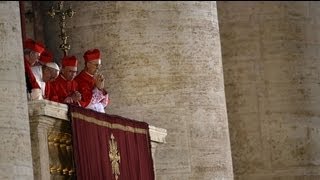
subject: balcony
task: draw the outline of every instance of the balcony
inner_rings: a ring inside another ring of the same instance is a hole
[[[67,116],[68,109],[67,105],[46,100],[40,100],[38,101],[32,101],[28,102],[29,115],[31,136],[32,152],[34,174],[34,178],[39,180],[54,179],[71,179],[75,174],[72,147],[71,124]],[[154,159],[154,153],[157,145],[165,142],[165,138],[167,134],[167,130],[149,125],[149,132],[151,140],[152,152],[152,156]]]

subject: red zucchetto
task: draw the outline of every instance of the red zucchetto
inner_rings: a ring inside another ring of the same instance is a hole
[[[50,52],[46,50],[42,52],[40,57],[39,60],[40,61],[45,64],[46,63],[54,61],[53,60],[53,54]]]
[[[25,49],[29,49],[33,51],[37,52],[41,54],[44,50],[45,49],[43,44],[39,42],[36,42],[31,39],[26,39],[28,40],[24,41],[24,45],[23,45]]]
[[[62,67],[70,66],[75,67],[77,67],[78,63],[78,61],[75,56],[65,56],[62,60]]]
[[[90,61],[100,59],[100,51],[97,49],[92,49],[94,50],[89,50],[85,52],[84,56],[83,56],[85,61],[87,62]]]

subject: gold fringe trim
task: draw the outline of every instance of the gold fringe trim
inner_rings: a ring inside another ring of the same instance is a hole
[[[73,112],[72,114],[71,112],[73,118],[81,119],[87,122],[93,123],[98,125],[101,126],[107,127],[111,129],[116,129],[129,132],[143,134],[147,134],[148,132],[147,130],[139,128],[136,128],[115,123],[110,123],[105,121],[97,120],[95,118],[84,115],[80,113]]]

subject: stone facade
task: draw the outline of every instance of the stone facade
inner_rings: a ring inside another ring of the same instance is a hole
[[[218,2],[218,10],[221,40],[227,104],[235,179],[244,180],[303,180],[309,180],[320,179],[320,145],[318,141],[320,136],[319,91],[319,46],[319,28],[320,2]]]
[[[77,14],[71,19],[67,19],[67,32],[70,37],[71,53],[77,56],[81,62],[80,70],[83,66],[82,54],[89,48],[99,48],[102,52],[103,72],[107,79],[106,87],[110,94],[111,104],[106,110],[108,113],[148,122],[150,124],[167,129],[166,144],[159,145],[155,151],[155,165],[158,180],[209,180],[233,179],[233,171],[237,180],[263,180],[320,179],[319,167],[320,147],[316,140],[320,137],[318,108],[319,106],[319,28],[320,2],[220,2],[113,2],[84,2],[66,2],[66,6],[72,5]],[[24,87],[21,40],[20,36],[19,7],[17,2],[0,2],[0,26],[1,50],[0,84],[2,126],[1,139],[6,146],[1,146],[0,153],[9,155],[0,157],[0,179],[18,179],[22,176],[32,179],[32,171],[26,98]],[[26,7],[40,7],[34,12],[44,18],[34,20],[38,32],[43,26],[43,33],[34,37],[45,42],[49,49],[55,53],[55,59],[58,63],[63,53],[58,48],[60,44],[58,22],[45,14],[54,1]],[[21,64],[16,62],[11,59],[21,59]],[[19,91],[8,91],[13,88]],[[29,23],[28,30],[32,29]],[[231,143],[230,149],[229,134]]]
[[[0,4],[0,82],[0,151],[0,179],[32,180],[33,176],[30,135],[26,89],[24,73],[23,55],[21,33],[21,29],[19,7],[19,1],[2,1]]]
[[[106,109],[107,113],[120,115],[126,117],[147,122],[158,127],[166,129],[168,133],[166,145],[159,145],[155,153],[155,161],[158,180],[164,180],[173,179],[177,180],[222,179],[233,179],[232,165],[224,90],[219,31],[216,4],[215,2],[102,2],[68,2],[65,6],[71,5],[76,12],[72,19],[67,18],[68,33],[70,37],[71,50],[70,54],[77,55],[83,67],[83,53],[89,48],[99,48],[102,52],[102,71],[107,79],[106,87],[110,95],[111,105]],[[47,15],[44,20],[45,24],[45,40],[48,47],[61,56],[63,52],[58,49],[61,42],[58,36],[58,22]],[[52,3],[43,3],[43,9],[49,9]]]

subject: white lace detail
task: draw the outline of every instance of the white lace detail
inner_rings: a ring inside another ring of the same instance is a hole
[[[93,88],[95,89],[91,92],[93,93],[90,104],[86,107],[86,108],[94,110],[99,112],[103,112],[103,113],[105,112],[104,109],[108,104],[108,94],[104,95],[102,91],[97,88]]]

